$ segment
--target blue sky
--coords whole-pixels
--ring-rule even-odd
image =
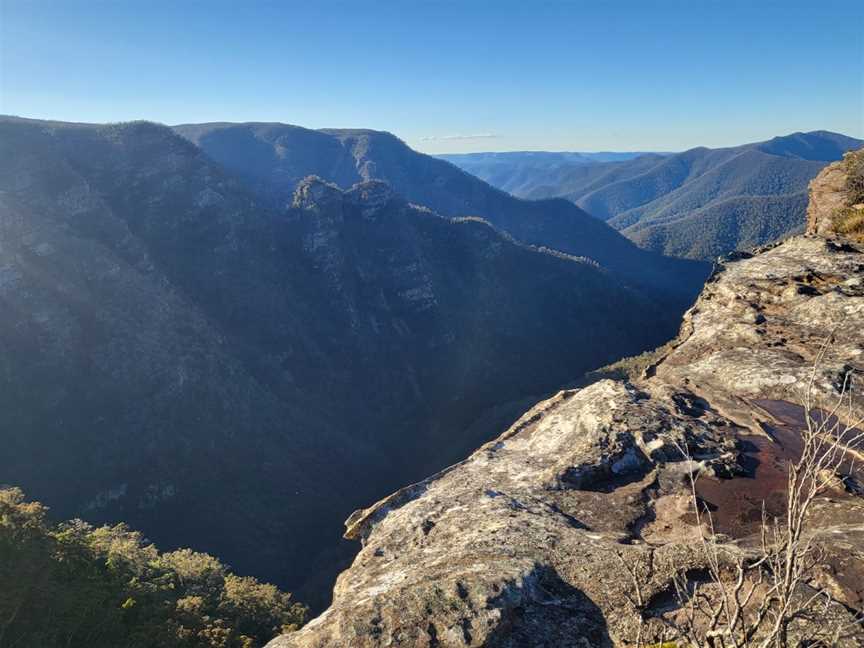
[[[417,149],[429,152],[496,150],[679,150],[698,145],[722,147],[800,130],[828,129],[864,138],[864,3],[859,0],[710,1],[518,2],[505,0],[305,2],[90,1],[0,0],[0,113],[75,121],[149,119],[166,123],[213,121],[281,121],[309,127],[365,127],[392,131]]]

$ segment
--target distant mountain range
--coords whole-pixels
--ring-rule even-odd
[[[587,214],[568,200],[520,200],[502,191],[442,160],[416,152],[390,133],[370,130],[311,130],[291,125],[268,123],[223,124],[176,125],[175,131],[192,141],[216,161],[242,178],[261,196],[278,205],[289,200],[296,185],[305,175],[314,174],[343,188],[362,181],[379,180],[386,182],[410,202],[428,207],[442,215],[452,217],[479,216],[522,242],[592,259],[630,285],[643,288],[658,297],[667,298],[678,304],[689,304],[698,292],[707,273],[707,266],[644,252],[610,227]]]
[[[370,131],[314,131],[283,125],[206,125],[171,128],[146,122],[96,126],[2,117],[0,124],[0,418],[0,482],[20,486],[64,517],[129,522],[164,547],[190,546],[217,554],[238,569],[296,590],[313,606],[326,600],[332,579],[350,554],[340,537],[342,521],[354,508],[454,461],[491,435],[521,409],[517,401],[556,388],[593,368],[668,340],[708,270],[706,264],[669,259],[643,250],[566,200],[526,201],[511,197],[447,163],[412,151],[392,135]]]
[[[548,159],[540,155],[532,162],[519,153],[510,161],[500,155],[488,160],[485,154],[445,157],[464,169],[520,197],[532,199],[563,197],[613,226],[643,248],[673,256],[704,259],[778,239],[803,228],[807,184],[827,163],[841,158],[844,152],[862,147],[863,141],[827,131],[794,134],[736,147],[712,149],[702,147],[675,154],[647,154],[620,161],[569,161],[552,155]]]
[[[488,152],[453,154],[439,154],[434,157],[445,160],[499,188],[516,196],[523,196],[534,188],[539,178],[556,172],[561,168],[610,162],[621,162],[648,155],[658,155],[650,152],[558,152],[536,151],[515,151],[511,152]]]

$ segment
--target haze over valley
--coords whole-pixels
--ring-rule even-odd
[[[864,401],[859,390],[864,362],[864,9],[846,0],[811,3],[468,2],[170,3],[0,0],[0,648],[859,648],[864,640]]]

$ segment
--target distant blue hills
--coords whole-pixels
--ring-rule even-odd
[[[516,196],[529,199],[566,198],[600,220],[604,220],[643,248],[669,255],[705,260],[738,249],[748,248],[787,236],[804,228],[807,184],[826,164],[841,159],[844,152],[862,147],[862,140],[827,131],[814,131],[776,137],[766,141],[715,149],[699,147],[678,153],[570,153],[542,152],[487,153],[438,156]]]

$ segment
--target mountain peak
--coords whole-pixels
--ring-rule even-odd
[[[823,130],[806,132],[797,132],[782,136],[778,136],[764,142],[754,144],[753,148],[763,152],[783,157],[796,158],[810,161],[829,162],[837,160],[842,157],[844,152],[861,146],[861,141],[844,135]]]
[[[373,180],[356,183],[349,190],[344,190],[335,184],[327,181],[316,175],[311,175],[302,179],[296,187],[291,204],[292,208],[309,209],[317,208],[336,203],[347,202],[363,209],[365,214],[370,210],[382,209],[394,201],[405,202],[394,191],[388,183],[378,180]]]
[[[295,186],[306,176],[315,175],[348,191],[359,182],[379,180],[387,183],[396,194],[413,204],[422,205],[445,217],[479,216],[523,243],[557,250],[576,257],[590,257],[630,285],[646,288],[660,298],[683,306],[691,301],[708,271],[707,264],[669,259],[641,251],[625,238],[569,201],[530,201],[516,198],[463,171],[449,162],[414,151],[391,132],[364,129],[326,129],[316,130],[274,125],[244,125],[206,124],[176,127],[177,131],[197,144],[212,158],[247,181],[262,198],[275,204],[292,203]],[[356,191],[351,199],[381,204],[392,196],[388,189],[367,187]]]
[[[346,193],[346,198],[359,205],[365,208],[381,208],[396,198],[396,194],[388,183],[378,180],[371,180],[356,184],[350,188]]]
[[[297,186],[294,192],[291,206],[295,208],[306,209],[317,207],[321,205],[343,200],[343,191],[336,185],[326,181],[316,175],[310,175],[302,179]]]

